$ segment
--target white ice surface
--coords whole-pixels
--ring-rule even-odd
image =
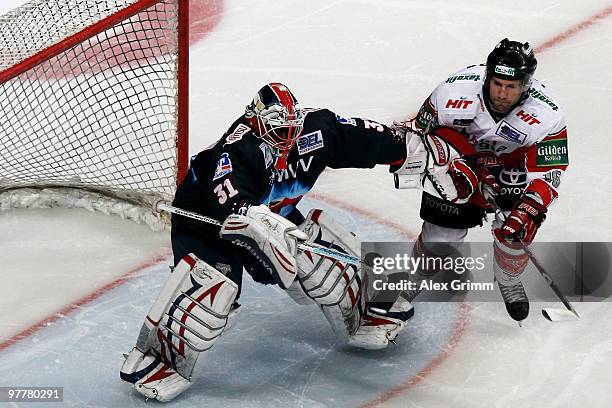
[[[245,308],[236,327],[211,352],[208,371],[198,383],[172,406],[264,407],[375,406],[398,407],[608,407],[612,354],[610,303],[580,303],[575,306],[582,317],[579,321],[552,325],[540,316],[538,304],[521,329],[509,319],[500,303],[469,303],[469,311],[456,304],[419,304],[415,319],[396,347],[377,353],[354,352],[337,345],[320,313],[315,308],[294,306],[278,289],[255,285],[247,277],[242,302]],[[197,152],[218,138],[265,81],[281,81],[289,85],[305,106],[327,107],[345,116],[364,116],[387,123],[413,114],[437,82],[463,66],[482,62],[493,45],[504,36],[528,41],[538,46],[611,6],[603,1],[560,2],[548,0],[536,2],[420,1],[227,0],[217,29],[191,50],[191,153]],[[133,345],[141,320],[167,275],[168,260],[142,270],[137,267],[168,253],[168,235],[150,233],[143,227],[107,216],[76,210],[35,210],[0,214],[0,267],[3,281],[0,291],[0,343],[128,272],[138,271],[128,282],[69,313],[27,338],[0,351],[0,385],[64,385],[67,406],[145,406],[144,402],[117,379],[122,355]],[[608,119],[612,80],[611,17],[601,20],[539,54],[538,73],[566,109],[571,163],[563,183],[560,200],[550,213],[537,238],[550,241],[610,241],[612,237]],[[356,228],[364,239],[405,240],[415,236],[420,228],[418,192],[394,190],[385,168],[371,170],[333,170],[325,172],[313,190],[319,199],[306,201],[305,206],[325,206]],[[490,241],[488,226],[470,231],[469,240]],[[543,290],[538,276],[530,276],[531,290]],[[1,11],[19,5],[20,1],[1,1]]]

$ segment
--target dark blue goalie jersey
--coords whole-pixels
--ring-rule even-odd
[[[303,130],[289,154],[286,169],[278,171],[274,166],[275,158],[271,148],[253,132],[243,117],[237,119],[217,143],[193,157],[188,174],[178,188],[172,205],[222,221],[230,214],[237,213],[251,205],[266,204],[274,211],[298,224],[302,218],[296,208],[297,203],[311,189],[325,168],[371,168],[378,164],[390,164],[404,159],[406,152],[404,142],[396,139],[388,127],[370,120],[355,118],[343,118],[326,109],[307,111]],[[218,227],[174,215],[172,221],[174,227],[197,233],[218,234]]]

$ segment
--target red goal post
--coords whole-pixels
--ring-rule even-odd
[[[162,222],[150,209],[158,199],[170,200],[180,179],[186,174],[188,161],[188,0],[34,0],[0,17],[0,209],[24,207],[74,206],[99,210],[158,225]]]

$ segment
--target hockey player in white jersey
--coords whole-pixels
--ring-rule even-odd
[[[528,244],[532,242],[550,207],[557,198],[562,175],[568,164],[567,135],[563,111],[544,85],[533,78],[537,63],[532,48],[527,44],[506,39],[499,43],[488,56],[486,65],[473,65],[454,73],[434,89],[414,119],[397,125],[408,132],[425,133],[424,146],[436,163],[441,164],[455,157],[465,157],[470,166],[460,170],[472,180],[476,177],[503,210],[503,217],[497,216],[492,225],[495,258],[494,273],[508,312],[513,319],[520,321],[528,317],[529,307],[528,299],[520,278],[528,263],[528,256],[516,245],[519,239]],[[470,228],[482,225],[485,213],[492,211],[475,183],[450,183],[449,188],[431,177],[421,175],[423,193],[420,214],[424,221],[421,233],[413,251],[413,256],[448,257],[453,251],[452,242],[463,242]],[[400,168],[396,175],[396,187],[411,186],[402,179],[412,177]],[[431,277],[436,270],[421,270],[416,275],[416,279],[422,280]],[[416,155],[424,148],[417,146],[412,149]],[[417,290],[409,295],[410,301],[419,294]],[[435,135],[436,143],[429,142],[431,135]]]

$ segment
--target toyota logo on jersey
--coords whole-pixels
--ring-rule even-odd
[[[501,170],[500,177],[500,181],[504,184],[508,186],[524,186],[526,183],[526,173],[523,169],[517,168],[505,168]]]

